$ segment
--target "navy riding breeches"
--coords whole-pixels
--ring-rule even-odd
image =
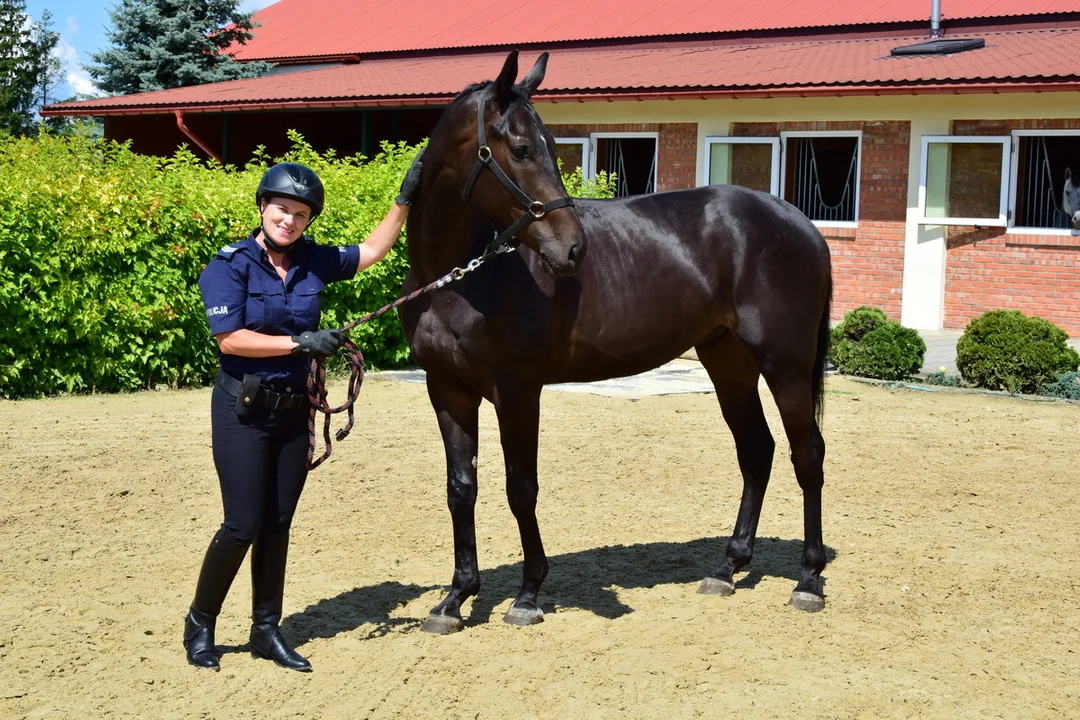
[[[274,410],[268,407],[252,407],[247,418],[238,417],[236,410],[237,399],[219,385],[215,385],[212,396],[212,436],[213,456],[219,479],[224,510],[224,524],[238,544],[249,544],[261,533],[276,533],[288,531],[307,476],[308,425],[308,408],[306,402],[303,407],[284,410]]]

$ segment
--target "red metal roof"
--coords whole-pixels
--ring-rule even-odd
[[[456,0],[282,0],[254,14],[260,24],[251,43],[237,48],[236,57],[243,60],[292,58],[492,46],[509,47],[542,43],[818,28],[929,21],[931,0],[623,0]],[[947,29],[950,21],[978,18],[1005,18],[1044,14],[1080,12],[1078,0],[942,0],[942,20]]]
[[[987,47],[943,57],[890,57],[891,48],[924,40],[925,36],[812,42],[763,42],[744,45],[692,46],[651,49],[556,50],[549,61],[547,74],[536,101],[636,98],[809,95],[856,95],[944,91],[995,92],[1017,89],[1052,91],[1080,89],[1080,29],[982,33]],[[390,57],[351,64],[185,88],[48,106],[41,114],[105,115],[110,114],[285,108],[444,104],[469,83],[495,78],[506,55],[500,52],[418,58]],[[534,63],[537,52],[522,53],[519,65],[524,71]]]

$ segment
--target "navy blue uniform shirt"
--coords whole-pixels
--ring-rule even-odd
[[[211,334],[246,329],[265,334],[292,336],[319,328],[321,312],[321,291],[328,284],[354,277],[358,268],[360,250],[358,245],[338,247],[320,246],[305,235],[300,238],[290,256],[291,264],[284,282],[271,264],[266,252],[256,240],[254,232],[244,240],[222,248],[208,264],[200,276],[199,282]],[[223,370],[236,376],[246,373],[256,375],[279,390],[304,392],[310,364],[309,355],[303,354],[256,358],[224,354],[219,352],[219,362]]]

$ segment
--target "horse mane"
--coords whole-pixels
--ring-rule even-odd
[[[446,118],[455,115],[454,111],[471,99],[475,93],[482,91],[495,84],[493,80],[489,80],[471,84],[465,87],[451,102],[441,115],[432,130],[431,136],[433,137],[441,130]],[[520,88],[519,83],[512,86],[512,106],[522,103],[528,104],[529,99],[525,92]]]

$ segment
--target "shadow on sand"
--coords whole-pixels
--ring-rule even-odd
[[[713,537],[681,542],[661,542],[607,546],[549,557],[550,572],[541,592],[541,606],[545,613],[554,613],[556,607],[576,607],[613,620],[635,610],[620,601],[615,588],[648,588],[664,584],[695,584],[720,563],[729,538]],[[283,633],[297,646],[317,638],[327,638],[371,624],[373,628],[364,639],[380,637],[396,630],[419,628],[426,615],[412,618],[390,617],[394,610],[439,587],[386,581],[373,586],[357,588],[319,602],[286,618],[282,624]],[[798,581],[803,541],[761,537],[756,540],[754,558],[747,573],[736,581],[736,590],[753,589],[765,575]],[[522,562],[482,570],[483,589],[464,609],[466,627],[490,621],[495,608],[516,596],[520,587]],[[837,552],[826,545],[827,560],[832,563]],[[452,574],[449,555],[447,573]]]

